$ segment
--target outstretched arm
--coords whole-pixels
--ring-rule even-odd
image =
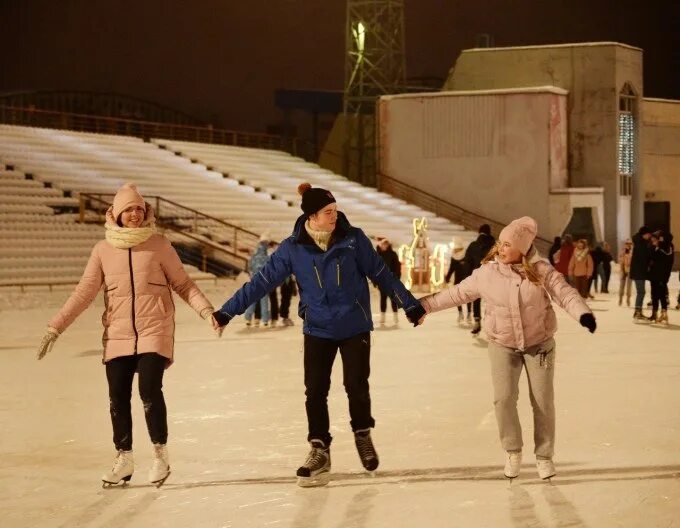
[[[245,284],[217,311],[213,314],[220,326],[225,326],[234,316],[243,314],[249,306],[263,297],[285,280],[292,273],[288,242],[283,242],[271,256],[266,265],[258,272],[253,275],[250,281]]]
[[[388,295],[397,302],[398,306],[402,307],[406,312],[418,306],[418,302],[413,296],[410,291],[406,289],[402,282],[391,272],[382,258],[377,254],[370,241],[363,231],[358,228],[357,241],[357,256],[358,266],[361,272],[375,283],[377,284],[381,291]]]
[[[55,329],[58,333],[62,333],[92,302],[101,288],[104,280],[103,271],[100,258],[96,245],[92,251],[87,264],[80,281],[71,295],[58,312],[49,322],[49,327]]]
[[[568,314],[579,322],[582,315],[587,313],[592,314],[591,310],[582,298],[576,289],[569,285],[565,280],[563,275],[552,267],[546,263],[542,265],[543,284],[546,290],[554,302],[568,313]]]
[[[169,240],[165,239],[166,244],[163,248],[163,257],[161,260],[161,266],[165,275],[173,290],[203,318],[207,318],[213,311],[212,305],[195,283],[188,275],[177,253],[171,244]]]
[[[420,301],[427,313],[435,312],[472,302],[480,297],[478,285],[479,273],[482,268],[478,268],[467,278],[457,285],[434,294],[421,298]]]

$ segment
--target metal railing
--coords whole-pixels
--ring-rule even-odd
[[[493,235],[497,238],[500,232],[506,224],[472,212],[458,206],[419,189],[383,174],[380,174],[378,179],[379,183],[379,190],[430,211],[437,215],[462,225],[468,230],[477,231],[480,225],[489,224]],[[533,243],[541,254],[547,254],[552,242],[538,236]]]
[[[154,208],[157,226],[170,232],[168,237],[180,251],[184,260],[200,269],[218,275],[232,275],[234,270],[247,271],[249,256],[257,246],[260,236],[255,233],[157,195],[144,197]],[[111,206],[115,193],[79,193],[79,222],[93,222],[102,223],[105,218],[106,210]]]
[[[245,132],[215,128],[211,126],[201,126],[156,122],[46,110],[30,108],[0,105],[0,123],[14,125],[72,130],[76,131],[141,137],[147,140],[154,138],[238,146],[284,151],[309,160],[310,148],[307,142],[299,139],[269,134]]]

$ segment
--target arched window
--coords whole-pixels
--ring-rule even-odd
[[[636,130],[637,96],[630,83],[625,83],[619,95],[618,132],[618,169],[620,181],[620,195],[629,196],[632,194],[632,180],[635,172]]]

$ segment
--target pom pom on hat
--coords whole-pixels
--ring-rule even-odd
[[[306,182],[298,185],[297,191],[300,196],[303,196],[306,191],[312,188],[311,184]]]
[[[537,223],[533,218],[527,216],[514,220],[503,229],[499,236],[499,240],[503,242],[508,242],[513,248],[519,250],[523,255],[527,255],[537,235]]]

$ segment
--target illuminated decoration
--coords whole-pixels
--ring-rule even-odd
[[[433,292],[439,290],[444,283],[448,258],[448,244],[435,244],[434,250],[430,258],[430,290]]]
[[[429,254],[427,236],[427,221],[424,217],[419,219],[415,218],[413,221],[413,239],[410,245],[403,245],[399,247],[398,253],[399,259],[405,268],[406,274],[404,284],[407,289],[411,290],[418,286],[429,285],[429,278],[430,274],[429,263]]]

